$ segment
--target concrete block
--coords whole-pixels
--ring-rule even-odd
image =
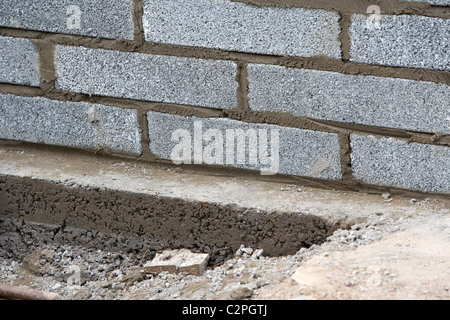
[[[17,84],[35,86],[40,86],[41,82],[39,74],[39,55],[36,47],[32,41],[28,39],[17,38],[0,36],[0,82],[12,83]]]
[[[150,111],[147,114],[151,151],[158,157],[180,163],[195,164],[204,163],[214,165],[220,165],[253,170],[260,170],[261,175],[278,173],[326,179],[342,179],[338,135],[331,133],[307,130],[263,124],[248,123],[226,118],[202,118],[181,116]]]
[[[238,84],[236,80],[237,64],[231,61],[220,61],[146,54],[80,47],[58,46],[55,53],[55,65],[57,77],[56,87],[61,89],[97,95],[190,105],[221,109],[234,109],[237,105],[237,92]]]
[[[279,66],[260,65],[250,64],[248,68],[249,90],[249,104],[251,109],[255,111],[278,112],[288,112],[297,116],[355,124],[359,124],[432,133],[439,132],[449,134],[448,113],[450,87],[444,84],[403,79],[358,75],[348,75],[334,72],[302,69],[287,68]]]
[[[450,192],[450,148],[446,146],[429,145],[416,143],[408,143],[404,141],[392,138],[377,138],[373,136],[366,136],[351,134],[351,156],[353,175],[355,178],[376,185],[390,186],[429,192]]]
[[[7,0],[0,1],[0,26],[49,32],[80,35],[113,39],[122,38],[129,40],[133,39],[134,28],[133,13],[133,0],[123,0],[119,1],[103,0],[60,0],[56,1],[46,0],[31,0],[27,1]]]
[[[399,15],[395,16],[387,15],[380,15],[380,29],[367,27],[368,16],[361,14],[352,14],[350,30],[350,61],[379,65],[383,65],[403,67],[450,70],[450,48],[448,44],[450,41],[450,19],[435,18],[415,15]]]
[[[82,102],[69,102],[37,97],[26,97],[7,94],[0,94],[0,138],[6,139],[83,148],[109,148],[114,151],[136,154],[141,154],[140,131],[137,119],[137,111],[132,109],[126,109]]]
[[[181,249],[179,250],[166,250],[161,253],[157,253],[154,259],[144,264],[144,269],[147,273],[156,274],[163,272],[176,273],[174,274],[185,273],[198,276],[202,276],[209,259],[209,254],[203,253],[194,253],[185,249]]]
[[[440,6],[449,6],[450,4],[450,0],[402,0],[408,2],[412,2],[427,3]]]
[[[144,11],[143,22],[146,40],[151,42],[171,44],[264,54],[290,56],[306,56],[325,55],[329,57],[339,59],[341,55],[340,43],[338,40],[340,32],[339,21],[340,17],[337,13],[300,8],[284,8],[272,6],[255,6],[228,0],[144,0]]]

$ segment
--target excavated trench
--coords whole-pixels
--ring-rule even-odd
[[[222,263],[234,254],[241,245],[257,249],[263,249],[266,256],[278,256],[294,254],[301,248],[321,243],[337,229],[346,227],[337,222],[332,223],[313,215],[299,212],[271,212],[236,206],[185,200],[170,197],[112,190],[51,182],[37,179],[0,175],[0,257],[21,260],[35,250],[47,246],[75,246],[91,252],[98,250],[117,254],[121,253],[136,264],[147,261],[154,257],[155,253],[164,249],[187,248],[194,252],[210,253],[209,265],[216,265]]]

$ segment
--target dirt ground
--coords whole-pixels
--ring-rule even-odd
[[[338,230],[322,244],[302,249],[294,255],[279,257],[254,256],[255,247],[239,249],[234,257],[217,266],[209,266],[202,276],[162,273],[155,275],[146,274],[142,268],[146,258],[123,252],[113,252],[76,247],[65,244],[47,244],[36,247],[22,258],[0,255],[0,283],[21,285],[60,294],[63,299],[166,299],[193,299],[197,300],[216,299],[415,299],[450,299],[450,218],[448,201],[428,198],[422,200],[410,199],[408,206],[399,211],[374,212],[368,216],[366,221],[355,225],[350,230]],[[33,235],[33,230],[22,221],[20,226],[3,223],[0,241],[4,249],[14,241],[26,243],[32,241],[27,234]],[[81,285],[73,281],[74,266],[81,269]],[[380,201],[387,207],[391,207],[396,200],[380,196]],[[19,235],[19,226],[23,232]]]
[[[378,228],[380,238],[368,244],[353,246],[353,248],[338,249],[339,245],[332,240],[314,255],[302,263],[292,276],[286,279],[280,284],[267,289],[260,293],[259,298],[264,299],[404,299],[450,299],[450,217],[446,215],[438,216],[431,216],[408,217],[395,223],[399,230],[389,223]],[[354,236],[360,237],[359,229]],[[339,237],[339,232],[332,238]],[[330,250],[325,249],[330,245]]]

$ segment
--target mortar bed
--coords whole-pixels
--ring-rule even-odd
[[[21,259],[39,246],[51,245],[57,247],[63,245],[80,246],[89,250],[101,250],[123,254],[135,264],[144,262],[154,257],[155,253],[164,249],[174,249],[185,248],[195,252],[209,253],[210,257],[209,264],[214,265],[222,263],[234,254],[242,245],[256,249],[264,249],[264,256],[278,256],[294,254],[302,248],[321,243],[341,226],[337,223],[332,223],[318,217],[298,212],[271,212],[250,208],[242,208],[235,205],[224,205],[110,190],[94,189],[63,185],[37,179],[21,178],[7,176],[0,179],[6,211],[1,218],[0,229],[3,243],[1,247],[0,256]]]

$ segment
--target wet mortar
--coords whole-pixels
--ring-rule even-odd
[[[325,221],[319,217],[297,212],[272,212],[235,206],[184,200],[159,196],[79,186],[71,183],[54,183],[37,179],[0,175],[0,273],[3,278],[28,287],[37,287],[62,294],[65,299],[122,299],[126,288],[145,280],[161,283],[162,289],[149,290],[149,294],[155,299],[164,290],[164,298],[177,298],[182,295],[187,298],[203,298],[197,293],[198,279],[203,278],[183,274],[175,275],[164,273],[154,278],[144,272],[142,266],[159,252],[165,249],[187,248],[194,252],[210,253],[208,268],[210,273],[219,267],[231,271],[221,297],[226,299],[249,298],[253,290],[267,284],[256,272],[248,273],[241,267],[235,268],[237,251],[245,259],[250,259],[253,249],[263,249],[263,255],[252,258],[254,263],[261,264],[266,259],[294,254],[302,248],[321,243],[342,225]],[[69,285],[75,269],[80,271],[81,286],[74,289]],[[167,293],[165,281],[169,278],[179,284],[172,295]],[[242,283],[252,282],[250,292]]]
[[[293,275],[296,269],[315,257],[327,257],[335,252],[353,251],[360,246],[369,245],[392,234],[401,232],[413,226],[424,225],[425,221],[433,221],[442,225],[443,213],[448,217],[448,209],[439,201],[431,199],[419,200],[411,199],[409,207],[402,213],[392,213],[374,212],[368,216],[366,221],[354,225],[349,229],[338,229],[321,244],[315,244],[287,256],[272,257],[255,255],[257,248],[241,247],[221,263],[214,265],[210,264],[202,276],[196,276],[184,274],[172,274],[165,272],[155,275],[146,274],[142,267],[145,261],[149,260],[160,247],[154,246],[149,250],[143,251],[138,239],[121,235],[107,235],[100,232],[34,223],[21,220],[5,218],[0,219],[0,282],[24,286],[60,294],[63,299],[135,299],[226,299],[283,298],[277,288]],[[80,272],[80,283],[72,286],[70,279],[77,267]],[[301,292],[292,291],[291,295],[300,294],[297,298],[301,298]]]
[[[321,243],[338,228],[342,227],[337,222],[331,223],[319,217],[299,212],[271,212],[250,208],[242,208],[235,205],[224,205],[204,202],[188,201],[180,199],[94,188],[70,186],[34,179],[2,176],[0,180],[2,210],[0,212],[0,219],[10,219],[26,225],[30,222],[48,230],[44,232],[38,232],[39,238],[34,239],[36,243],[68,243],[72,245],[92,246],[96,248],[107,248],[137,252],[150,252],[150,256],[155,250],[183,248],[210,254],[210,264],[214,265],[222,262],[230,256],[243,244],[250,247],[263,249],[267,256],[278,256],[295,253],[301,248]],[[108,240],[102,241],[104,235]]]

